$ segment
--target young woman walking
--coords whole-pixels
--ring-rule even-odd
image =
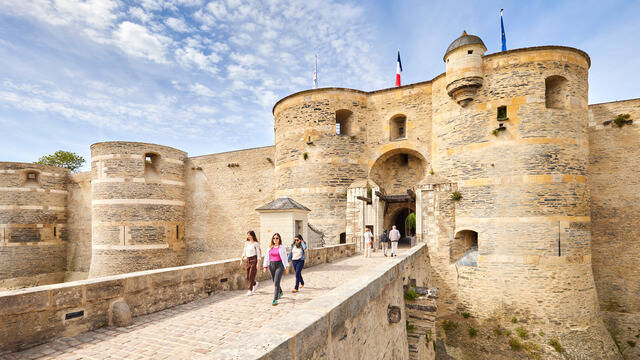
[[[247,296],[251,296],[257,287],[258,284],[255,280],[261,256],[260,246],[254,231],[249,231],[247,234],[247,238],[245,244],[242,255],[242,262],[246,261],[246,276],[248,284],[248,289]]]
[[[283,294],[280,284],[283,274],[288,274],[288,260],[285,248],[282,245],[281,235],[275,232],[272,237],[268,253],[264,258],[263,265],[263,272],[266,272],[268,267],[271,274],[274,285],[274,298],[272,304],[273,306],[278,305],[277,301]]]
[[[297,235],[294,240],[288,258],[292,263],[295,273],[296,279],[295,284],[295,288],[291,291],[294,293],[298,292],[299,287],[304,287],[304,281],[301,274],[304,264],[306,257],[307,246],[301,235]]]

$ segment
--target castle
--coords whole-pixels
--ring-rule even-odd
[[[237,257],[247,230],[260,228],[259,207],[280,197],[289,197],[309,208],[308,220],[315,245],[360,242],[366,226],[376,235],[396,224],[403,232],[407,214],[416,213],[416,239],[427,244],[435,284],[440,288],[439,312],[467,309],[476,316],[486,317],[509,310],[558,329],[574,330],[587,346],[597,347],[593,339],[608,339],[602,320],[621,328],[640,328],[640,234],[640,181],[634,172],[640,164],[639,129],[640,99],[588,105],[589,56],[579,49],[557,46],[524,48],[484,55],[487,49],[480,38],[465,33],[450,44],[444,55],[446,72],[429,81],[370,92],[339,88],[324,88],[297,92],[278,101],[273,108],[275,146],[193,157],[180,150],[153,144],[126,142],[107,142],[91,145],[91,172],[70,174],[65,169],[24,163],[0,163],[0,285],[4,287],[27,286]]]

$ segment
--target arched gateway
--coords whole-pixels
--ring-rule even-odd
[[[427,162],[425,157],[418,151],[406,148],[398,148],[386,152],[379,156],[368,171],[368,178],[356,181],[349,187],[347,201],[347,238],[351,241],[361,244],[362,234],[366,228],[371,228],[376,238],[376,247],[380,233],[385,229],[390,230],[393,225],[397,227],[402,237],[401,244],[409,244],[411,236],[415,235],[415,228],[407,223],[407,217],[416,211],[414,187],[424,176],[427,170]]]

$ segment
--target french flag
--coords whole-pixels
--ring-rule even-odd
[[[397,87],[401,86],[401,79],[402,67],[400,55],[399,51],[398,49],[397,60],[396,79],[396,81],[395,86]]]

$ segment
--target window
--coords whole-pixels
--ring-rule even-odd
[[[477,266],[478,260],[478,233],[471,230],[463,230],[456,233],[450,249],[451,258],[451,262],[463,266]]]
[[[336,120],[336,135],[351,135],[351,125],[353,113],[349,110],[341,109],[343,110],[337,110],[335,114]]]
[[[146,153],[144,160],[145,165],[144,169],[145,179],[149,180],[158,178],[160,173],[160,155],[153,153]]]
[[[467,54],[473,54],[473,50],[468,50]]]
[[[25,174],[25,185],[28,186],[38,186],[39,184],[39,173],[36,171],[27,171]]]
[[[545,102],[547,108],[563,109],[567,107],[568,91],[568,81],[564,77],[555,75],[549,77],[545,79]]]
[[[296,220],[295,223],[295,235],[302,235],[302,228],[303,224],[302,220]]]
[[[397,115],[391,119],[390,124],[390,140],[395,140],[402,139],[406,138],[406,116],[402,115]]]
[[[497,117],[498,121],[507,119],[507,106],[499,106],[497,110]]]
[[[346,242],[346,233],[344,232],[342,233],[340,233],[339,238],[339,243],[341,244],[345,244]]]
[[[409,162],[409,155],[407,154],[400,154],[400,159],[401,165],[406,166],[408,166]]]

